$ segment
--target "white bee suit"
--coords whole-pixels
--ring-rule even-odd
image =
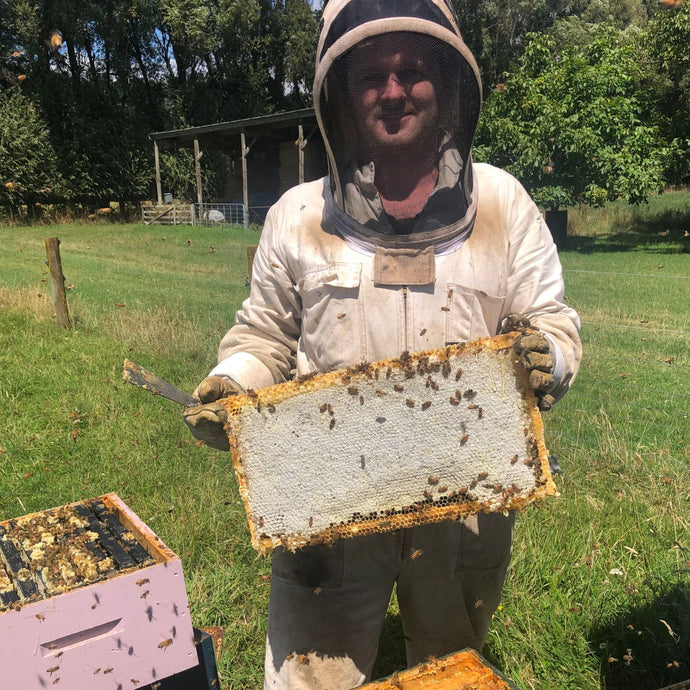
[[[463,42],[450,6],[442,0],[330,0],[324,11],[317,56],[314,102],[329,158],[330,176],[290,189],[269,211],[255,258],[250,295],[236,315],[236,325],[223,337],[213,374],[229,377],[246,388],[262,388],[294,376],[398,356],[404,351],[421,351],[495,335],[507,314],[522,314],[548,336],[556,362],[553,398],[561,398],[576,375],[581,355],[578,316],[564,304],[562,274],[556,248],[537,207],[516,179],[495,167],[471,162],[471,144],[481,103],[481,86],[475,61]],[[267,640],[265,688],[346,690],[369,679],[392,588],[396,586],[410,664],[469,646],[482,649],[509,565],[514,515],[493,514],[335,542],[333,548],[319,546],[274,554]],[[343,91],[352,49],[394,31],[435,40],[443,69],[438,112],[438,172],[435,187],[419,214],[402,224],[383,210],[373,161],[363,160]]]

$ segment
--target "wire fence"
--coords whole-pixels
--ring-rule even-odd
[[[199,203],[195,204],[195,225],[205,226],[209,227],[214,226],[246,225],[244,205],[240,203],[228,203],[220,202],[218,203]]]

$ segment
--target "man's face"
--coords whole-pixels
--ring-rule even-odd
[[[437,145],[438,125],[437,95],[440,82],[439,66],[434,58],[427,39],[410,34],[391,33],[380,37],[373,42],[354,49],[349,60],[349,69],[347,81],[348,104],[351,108],[360,141],[360,153],[371,156],[383,153],[428,146],[435,150]]]

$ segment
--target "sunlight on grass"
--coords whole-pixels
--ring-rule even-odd
[[[254,554],[229,455],[198,446],[183,424],[180,407],[121,381],[123,359],[131,358],[190,393],[215,363],[217,344],[248,293],[246,247],[258,240],[256,232],[240,230],[105,225],[0,229],[3,248],[0,283],[0,520],[114,491],[182,558],[194,625],[223,627],[226,633],[219,665],[223,689],[253,690],[261,684],[271,562]],[[547,446],[564,470],[555,478],[560,495],[519,513],[513,555],[501,607],[496,613],[484,654],[521,688],[558,689],[654,690],[690,677],[690,422],[688,408],[690,397],[690,239],[690,192],[665,195],[636,210],[622,205],[571,211],[569,246],[561,252],[568,302],[582,315],[584,356],[580,373],[569,395],[544,417]],[[74,329],[57,328],[46,271],[43,237],[59,236]],[[383,676],[404,665],[404,641],[395,597],[386,616],[376,672]]]

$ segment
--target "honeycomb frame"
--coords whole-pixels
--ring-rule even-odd
[[[227,435],[254,548],[264,554],[279,546],[291,550],[314,544],[331,544],[337,539],[393,530],[450,519],[460,519],[477,512],[504,512],[522,508],[534,501],[557,493],[550,471],[541,418],[526,372],[518,363],[512,348],[517,332],[413,354],[405,352],[396,358],[308,376],[221,400],[228,412]],[[399,490],[400,495],[394,499],[386,493]]]

